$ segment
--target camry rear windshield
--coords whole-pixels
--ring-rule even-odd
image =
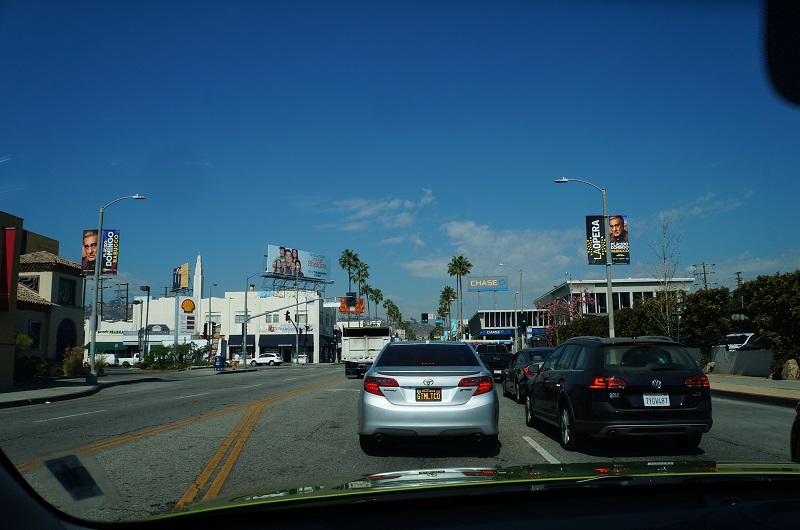
[[[397,347],[387,346],[376,360],[375,366],[480,366],[477,356],[469,346],[459,347],[446,347],[424,344],[418,345],[405,345]]]
[[[682,347],[660,344],[627,344],[623,345],[614,345],[603,348],[603,364],[605,369],[633,370],[642,369],[662,369],[666,370],[673,369],[684,369],[688,370],[700,368],[698,364]]]

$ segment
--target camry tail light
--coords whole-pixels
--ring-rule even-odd
[[[465,378],[460,381],[458,387],[477,387],[477,391],[472,396],[476,396],[490,391],[494,389],[494,379],[490,376],[482,376],[476,377]]]
[[[628,385],[622,378],[611,376],[613,377],[595,377],[592,382],[589,386],[589,388],[594,389],[623,389]]]
[[[700,387],[705,388],[709,387],[709,381],[706,375],[691,377],[685,380],[684,385],[692,387]]]
[[[383,394],[379,387],[398,387],[399,385],[397,381],[393,378],[370,376],[364,378],[364,390],[369,393],[381,396],[383,396]]]

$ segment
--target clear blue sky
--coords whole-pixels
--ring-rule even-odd
[[[105,227],[121,229],[120,283],[170,286],[172,269],[202,254],[207,282],[219,283],[214,292],[242,290],[247,276],[264,268],[267,245],[288,245],[331,256],[335,285],[326,294],[343,296],[348,278],[337,262],[344,248],[353,249],[370,268],[369,283],[395,302],[408,319],[436,309],[442,287],[455,284],[446,267],[454,255],[463,254],[472,262],[474,276],[507,275],[514,286],[519,274],[499,261],[522,269],[526,304],[566,279],[604,279],[604,267],[586,265],[583,217],[602,213],[601,193],[585,184],[553,184],[560,177],[584,179],[607,189],[610,212],[629,216],[632,265],[613,267],[614,277],[652,277],[658,265],[650,240],[659,237],[659,217],[671,220],[671,232],[680,238],[678,276],[692,276],[692,264],[715,263],[710,281],[732,288],[739,270],[742,279],[798,269],[800,240],[795,228],[800,160],[800,112],[777,97],[768,83],[763,55],[761,2],[733,2],[341,1],[4,1],[0,4],[0,209],[25,219],[26,229],[60,240],[62,256],[79,262],[82,229],[96,228],[99,207],[121,196],[139,193],[148,200],[118,202],[106,210]],[[499,307],[512,306],[515,288],[497,297]],[[477,308],[477,295],[469,294],[465,305],[468,316]],[[480,305],[491,306],[491,294],[484,294]]]

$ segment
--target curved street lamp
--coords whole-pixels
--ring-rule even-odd
[[[96,342],[97,322],[97,314],[98,296],[102,258],[102,249],[100,255],[95,261],[94,278],[94,288],[92,300],[92,313],[90,323],[90,354],[89,358],[90,368],[90,373],[87,375],[86,382],[90,384],[97,384],[97,375],[95,367]],[[121,197],[114,200],[99,209],[98,234],[98,241],[103,237],[102,231],[103,227],[104,211],[111,205],[119,201],[127,199],[144,200],[145,196],[137,195]]]
[[[554,183],[560,183],[577,182],[586,184],[593,187],[601,192],[602,196],[603,211],[606,246],[606,271],[607,293],[607,305],[609,328],[609,338],[615,338],[614,319],[613,294],[612,289],[612,276],[611,269],[612,259],[610,239],[610,232],[609,219],[607,207],[606,188],[601,188],[590,182],[578,179],[570,179],[563,177],[560,179],[555,179]]]

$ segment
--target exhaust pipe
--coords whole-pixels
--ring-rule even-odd
[[[384,436],[381,434],[379,433],[374,435],[374,440],[377,442],[381,442],[384,440]]]
[[[474,435],[474,439],[476,442],[480,442],[483,441],[484,437],[484,435],[480,433],[478,433]]]
[[[615,430],[611,430],[608,432],[608,436],[611,437],[615,437],[617,435],[617,431]]]

